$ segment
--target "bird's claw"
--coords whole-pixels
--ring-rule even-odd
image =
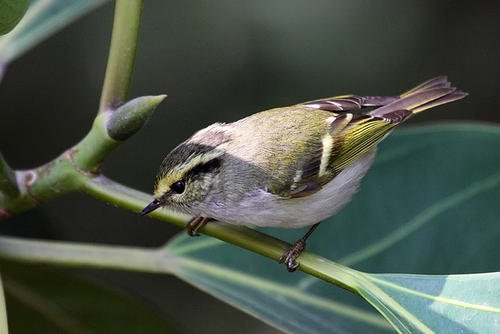
[[[198,232],[197,234],[197,229],[194,227],[190,226],[189,225],[186,229],[187,234],[191,237],[197,237],[201,235]]]
[[[284,263],[286,266],[288,271],[291,272],[295,271],[299,266],[299,262],[296,261],[304,249],[306,245],[304,240],[300,239],[282,255],[279,261],[280,263]]]
[[[207,223],[213,219],[205,217],[197,216],[190,220],[186,226],[186,230],[188,235],[192,237],[196,237],[201,235],[198,232],[198,230],[207,224]]]

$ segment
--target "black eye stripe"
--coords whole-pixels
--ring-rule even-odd
[[[216,158],[213,159],[205,163],[200,164],[192,168],[188,173],[189,175],[193,175],[211,172],[219,168],[220,166],[220,159]]]
[[[220,167],[220,160],[216,158],[205,163],[197,165],[187,172],[182,178],[189,179],[194,179],[198,175],[207,173],[212,172]],[[186,181],[182,180],[179,180],[170,185],[170,189],[173,193],[180,194],[184,192],[186,185]]]
[[[181,180],[181,181],[174,182],[170,187],[171,190],[176,193],[179,194],[183,193],[185,189],[185,182]]]

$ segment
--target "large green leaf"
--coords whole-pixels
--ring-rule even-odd
[[[6,34],[13,29],[23,16],[29,4],[29,0],[0,0],[0,35]]]
[[[460,275],[441,276],[450,274],[500,271],[500,231],[498,203],[500,196],[500,127],[478,125],[424,126],[400,131],[391,135],[380,145],[378,158],[354,199],[341,213],[323,223],[307,244],[309,250],[364,272],[397,272],[414,274],[368,274],[346,268],[352,276],[352,287],[389,320],[399,332],[500,332],[500,274]],[[382,332],[392,331],[385,320],[357,296],[300,272],[290,274],[272,261],[216,240],[204,237],[188,238],[182,235],[171,242],[166,248],[179,256],[177,275],[188,282],[277,327],[288,331],[305,333]],[[296,230],[264,229],[279,237],[292,242],[304,232]]]
[[[500,273],[496,273],[440,276],[426,275],[379,274],[365,275],[369,282],[360,288],[361,294],[377,308],[388,308],[382,311],[401,332],[410,333],[422,332],[459,333],[477,332],[484,333],[497,333],[500,329]]]
[[[7,35],[0,37],[0,69],[17,57],[41,41],[79,17],[107,0],[33,0],[22,21]],[[13,3],[16,1],[8,1]]]
[[[21,265],[2,262],[2,269],[7,305],[7,310],[11,332],[16,333],[168,333],[177,332],[157,311],[115,290],[109,289],[90,281],[56,271],[31,265]]]

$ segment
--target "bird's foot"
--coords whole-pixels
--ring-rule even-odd
[[[187,234],[192,237],[197,236],[199,236],[198,230],[204,226],[210,221],[214,219],[206,217],[199,216],[195,216],[187,223],[186,228]]]
[[[299,266],[299,263],[296,261],[297,259],[305,248],[306,244],[305,240],[303,239],[299,239],[299,240],[295,242],[295,244],[286,251],[284,253],[281,257],[279,261],[280,263],[284,263],[286,266],[288,271],[291,272],[295,271]]]

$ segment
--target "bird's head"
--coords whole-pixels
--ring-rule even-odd
[[[223,146],[229,139],[223,129],[223,124],[215,124],[198,132],[192,137],[175,148],[165,157],[160,167],[158,172],[154,189],[154,200],[147,206],[143,210],[140,214],[144,215],[162,206],[168,206],[182,211],[189,212],[205,199],[210,190],[218,181],[217,177],[223,162],[224,151]]]

